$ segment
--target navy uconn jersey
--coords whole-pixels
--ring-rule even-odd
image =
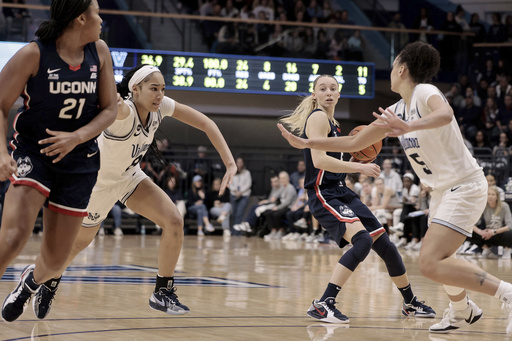
[[[341,180],[343,183],[347,174],[341,173],[333,173],[315,168],[312,159],[310,149],[304,149],[303,154],[306,165],[306,171],[304,185],[305,189],[312,189],[316,186],[323,186],[327,187],[332,186],[338,186]],[[340,136],[340,129],[334,125],[331,121],[329,121],[331,129],[327,137],[333,137]],[[343,154],[339,152],[327,152],[327,155],[341,160]],[[307,138],[306,131],[307,122],[302,136],[303,138]],[[319,109],[315,109],[309,114],[308,119],[315,111],[322,111]]]
[[[124,101],[130,107],[130,113],[128,117],[122,120],[117,120],[98,137],[98,142],[101,152],[101,168],[98,174],[98,184],[105,185],[115,184],[120,181],[120,177],[125,179],[134,176],[138,171],[143,172],[140,168],[140,162],[149,148],[153,140],[155,133],[164,117],[173,115],[175,107],[175,101],[168,97],[164,97],[158,111],[149,113],[148,120],[146,124],[141,121],[134,103],[130,100]]]
[[[35,40],[40,50],[40,58],[39,69],[36,75],[28,80],[26,87],[21,95],[25,104],[19,109],[13,125],[15,130],[14,139],[12,143],[13,149],[22,148],[36,154],[51,161],[54,157],[47,157],[39,152],[42,146],[38,144],[39,140],[50,137],[45,130],[72,132],[88,124],[99,112],[98,88],[97,84],[100,62],[95,43],[89,43],[84,48],[84,59],[80,66],[72,67],[62,60],[56,50],[55,42],[42,43],[39,39]],[[57,164],[61,170],[77,171],[77,162],[81,162],[79,171],[86,172],[95,171],[99,168],[98,159],[91,157],[99,150],[94,139],[79,145]]]

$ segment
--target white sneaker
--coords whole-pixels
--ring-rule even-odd
[[[269,240],[274,239],[275,234],[276,236],[277,231],[270,231],[272,232],[264,236],[264,240]]]
[[[98,232],[98,236],[102,237],[105,236],[105,232],[104,227],[100,227],[99,231]]]
[[[292,237],[293,239],[294,234],[295,233],[291,232],[287,234],[282,238],[283,241],[287,241],[291,239]]]
[[[512,251],[512,249],[509,247],[505,247],[503,251],[502,258],[505,259],[511,259]]]
[[[231,233],[229,229],[224,229],[223,232],[223,236],[226,237],[230,237],[231,235]]]
[[[457,254],[461,254],[470,247],[471,243],[469,241],[465,241],[457,250],[456,252]]]
[[[394,245],[398,248],[403,247],[407,242],[408,241],[404,238],[402,238]]]
[[[294,222],[294,226],[299,227],[303,229],[307,229],[308,228],[307,221],[306,222],[305,218],[300,218],[300,219]]]
[[[407,250],[412,250],[415,245],[416,245],[416,241],[413,240],[407,244],[404,248]]]
[[[412,250],[417,251],[419,251],[421,248],[422,243],[421,241],[417,243],[412,247]]]
[[[501,299],[503,303],[502,308],[502,309],[506,309],[508,313],[507,324],[506,331],[507,335],[511,335],[512,333],[512,293],[507,293],[506,295],[505,293]]]
[[[278,240],[283,238],[282,233],[281,231],[277,231],[273,237],[272,239]]]
[[[117,227],[116,229],[115,227],[114,234],[114,235],[119,237],[122,236],[123,236],[123,232],[122,232],[121,228]]]
[[[296,233],[293,233],[291,237],[287,240],[292,241],[297,241],[300,237],[301,236],[298,232],[294,232]]]
[[[199,229],[198,228],[197,235],[198,236],[204,236],[205,235],[203,231]]]
[[[461,253],[464,255],[475,255],[478,248],[479,247],[475,244],[472,244],[472,245]]]
[[[210,232],[214,232],[215,230],[215,229],[212,224],[207,224],[205,228],[206,230],[206,231]]]
[[[468,299],[468,307],[461,311],[456,311],[452,308],[452,304],[450,303],[448,308],[444,311],[443,318],[439,323],[432,325],[429,329],[430,332],[435,333],[449,333],[449,332],[469,325],[474,323],[480,319],[483,313],[481,309],[474,303]],[[510,321],[510,315],[509,318]]]
[[[242,228],[241,226],[242,231],[248,232],[248,233],[252,232],[252,229],[249,223],[247,222],[242,222],[241,224]]]
[[[233,227],[233,229],[237,231],[241,231],[242,225],[243,224],[234,224]]]
[[[404,224],[400,222],[395,226],[388,227],[390,228],[388,229],[395,233],[399,236],[403,236],[404,232]]]

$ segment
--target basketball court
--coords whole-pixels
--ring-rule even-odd
[[[499,301],[481,294],[470,293],[470,298],[485,311],[480,321],[466,329],[449,334],[429,334],[428,327],[441,319],[448,302],[441,286],[422,277],[417,270],[418,251],[401,251],[416,295],[436,310],[437,319],[404,318],[401,313],[402,298],[388,276],[384,264],[373,251],[359,267],[338,296],[338,308],[351,319],[348,325],[337,325],[320,323],[308,317],[306,312],[313,299],[320,297],[342,252],[336,246],[299,242],[265,241],[259,238],[208,236],[204,237],[186,236],[181,256],[177,267],[176,280],[180,301],[191,309],[191,314],[175,317],[150,309],[148,302],[154,283],[159,237],[127,235],[121,238],[110,236],[95,239],[95,243],[79,255],[65,274],[48,318],[40,321],[34,315],[31,304],[19,319],[12,323],[0,322],[0,340],[184,340],[394,340],[505,340],[506,314]],[[0,297],[1,301],[16,285],[21,271],[26,264],[33,263],[39,250],[40,238],[34,234],[23,252],[8,269],[0,282]],[[508,281],[512,281],[512,259],[471,259],[488,271]]]

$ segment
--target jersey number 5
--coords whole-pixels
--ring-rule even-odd
[[[423,166],[423,171],[427,174],[432,174],[432,171],[426,166],[425,162],[424,162],[419,159],[419,155],[416,153],[414,153],[409,156],[415,161],[415,162],[421,166]]]
[[[67,112],[71,111],[76,108],[78,103],[78,107],[75,119],[77,119],[81,116],[86,99],[84,98],[77,99],[73,98],[68,98],[63,102],[64,107],[60,110],[59,117],[59,118],[64,119],[73,119],[73,114]]]

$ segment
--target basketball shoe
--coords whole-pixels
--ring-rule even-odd
[[[35,293],[37,289],[32,289],[27,282],[28,278],[33,284],[33,269],[35,268],[35,264],[31,264],[24,269],[20,277],[20,280],[16,288],[8,295],[4,301],[2,308],[2,318],[7,322],[11,322],[16,320],[24,311],[33,294]]]
[[[424,301],[419,301],[415,295],[411,302],[407,304],[408,303],[403,303],[402,311],[403,315],[408,316],[414,316],[420,318],[434,318],[436,315],[435,311],[430,307],[424,304]]]
[[[176,294],[176,287],[173,286],[172,288],[160,288],[158,292],[153,292],[153,293],[149,301],[149,304],[152,309],[161,311],[166,313],[170,315],[181,315],[186,314],[191,312],[188,307],[180,303]]]
[[[50,313],[51,305],[55,297],[56,292],[58,288],[58,280],[55,280],[49,285],[53,288],[49,288],[46,284],[42,284],[39,288],[35,294],[34,299],[32,302],[34,312],[37,318],[43,319]]]
[[[340,312],[335,306],[335,300],[333,297],[325,298],[325,301],[313,300],[312,304],[306,313],[313,318],[324,322],[335,323],[349,323],[349,318],[345,315]]]
[[[508,335],[512,335],[512,293],[505,293],[501,298],[502,303],[503,301],[502,309],[506,309],[508,313],[507,324],[506,331]]]
[[[444,311],[443,318],[439,323],[432,325],[429,329],[430,332],[435,333],[447,333],[454,330],[467,326],[476,322],[480,319],[483,313],[481,309],[474,303],[468,299],[468,307],[461,311],[456,311],[452,308],[452,304],[450,303],[448,308]]]

